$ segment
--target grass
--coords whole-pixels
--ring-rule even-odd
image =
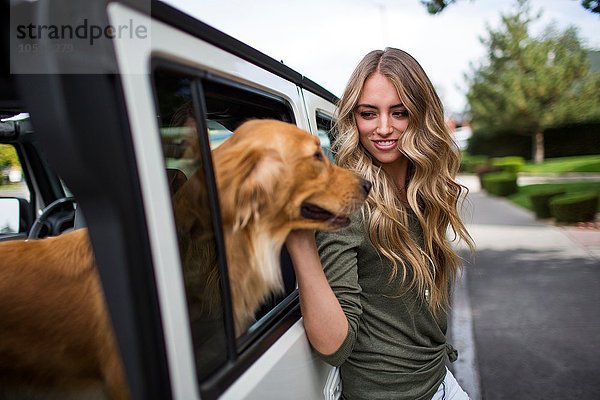
[[[520,186],[518,192],[512,195],[508,196],[509,200],[518,205],[527,209],[532,210],[532,206],[529,197],[530,194],[544,190],[549,190],[562,189],[567,193],[571,193],[585,191],[595,191],[600,194],[600,182],[579,181],[581,182],[557,183],[549,183]],[[600,199],[599,201],[599,208],[600,206]]]
[[[520,166],[519,170],[521,173],[542,175],[547,174],[588,173],[596,173],[600,174],[600,154],[598,155],[592,155],[547,159],[541,164],[537,164],[530,162]],[[532,211],[533,209],[529,196],[534,193],[550,190],[562,190],[566,193],[571,193],[587,191],[594,191],[600,194],[600,181],[574,181],[576,182],[558,183],[544,183],[519,186],[517,193],[507,196],[510,201],[519,206]],[[479,162],[483,162],[479,159],[466,155],[473,158],[466,161]],[[598,206],[600,209],[600,199]]]
[[[557,174],[573,172],[596,172],[600,173],[600,155],[591,155],[587,156],[565,157],[561,158],[547,159],[544,163],[540,164],[528,163],[523,166],[521,171],[528,173],[557,173]]]

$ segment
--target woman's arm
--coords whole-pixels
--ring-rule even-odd
[[[292,260],[299,288],[300,302],[307,337],[315,350],[324,355],[328,355],[337,351],[345,340],[348,333],[348,321],[339,303],[328,282],[323,270],[315,242],[314,232],[309,230],[298,230],[290,233],[287,239],[286,245]]]

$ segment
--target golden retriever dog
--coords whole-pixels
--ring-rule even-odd
[[[212,155],[218,191],[236,336],[242,334],[254,318],[254,314],[268,296],[283,289],[279,258],[281,249],[289,232],[295,229],[335,230],[347,225],[351,214],[362,205],[370,189],[370,184],[349,171],[333,165],[322,152],[318,138],[290,124],[272,120],[254,120],[242,124]],[[102,291],[86,229],[80,229],[57,237],[31,241],[9,241],[0,243],[0,385],[19,384],[76,389],[92,382],[101,382],[109,399],[127,399],[129,395],[124,373]],[[202,168],[172,196],[187,290],[197,290],[188,299],[190,318],[209,318],[218,305],[220,285],[211,222],[206,213],[208,202],[203,189],[205,178]]]
[[[107,397],[114,399],[128,399],[128,391],[116,342],[112,330],[86,229],[81,229],[54,237],[41,240],[13,241],[0,242],[0,397],[11,394],[13,398],[43,398],[38,388],[52,388],[54,398],[60,398],[60,390],[68,388],[76,392],[83,392],[90,386],[97,386],[99,381],[104,383]]]
[[[223,144],[213,151],[224,233],[236,333],[240,335],[254,319],[254,313],[268,295],[281,290],[282,280],[279,262],[280,252],[289,232],[294,229],[336,230],[349,224],[348,216],[363,203],[370,189],[370,184],[353,173],[332,164],[323,153],[318,138],[290,124],[274,120],[252,120],[241,125]],[[175,211],[186,277],[196,276],[201,282],[216,281],[214,268],[207,269],[205,260],[213,258],[205,253],[213,247],[199,245],[207,240],[203,236],[210,230],[210,220],[202,216],[207,203],[202,190],[204,175],[201,170],[175,194]],[[208,303],[218,301],[218,285],[214,283],[199,293],[205,299],[195,302],[210,309],[218,309],[217,304],[207,307]]]

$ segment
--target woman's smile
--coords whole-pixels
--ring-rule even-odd
[[[375,140],[371,139],[372,143],[373,143],[374,147],[381,151],[397,150],[398,143],[397,139],[393,140],[389,139],[383,140]]]

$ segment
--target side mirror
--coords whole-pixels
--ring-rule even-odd
[[[15,233],[26,232],[29,228],[31,222],[30,213],[29,202],[25,199],[13,197],[0,197],[0,234]]]
[[[0,198],[0,234],[11,233],[18,233],[20,229],[20,204],[18,198]]]

